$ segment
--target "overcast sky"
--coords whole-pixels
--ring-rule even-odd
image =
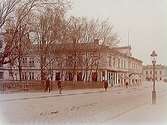
[[[114,31],[120,36],[121,40],[120,46],[121,45],[128,45],[128,32],[129,30],[129,35],[130,43],[132,47],[133,56],[134,56],[140,59],[145,63],[143,64],[150,64],[151,62],[150,53],[151,53],[153,49],[155,49],[158,55],[158,63],[159,63],[167,65],[167,50],[166,52],[167,46],[167,0],[73,0],[72,6],[72,10],[70,12],[71,15],[78,16],[85,16],[91,19],[92,18],[109,18],[114,26]]]

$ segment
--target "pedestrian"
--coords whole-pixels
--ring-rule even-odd
[[[107,80],[104,80],[103,83],[104,83],[104,87],[105,91],[107,91],[108,85],[108,84]]]
[[[58,80],[57,85],[59,92],[59,94],[62,94],[62,84],[60,80]]]
[[[50,94],[50,88],[51,90],[50,85],[50,81],[48,77],[45,84],[45,93],[47,90]]]
[[[128,84],[127,80],[125,84],[126,88],[128,88]]]

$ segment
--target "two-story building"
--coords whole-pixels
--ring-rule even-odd
[[[142,77],[142,61],[136,58],[132,57],[131,48],[130,46],[124,47],[117,47],[111,48],[108,46],[103,45],[96,41],[92,43],[79,43],[74,47],[73,43],[61,44],[57,45],[53,47],[54,49],[51,56],[46,58],[48,63],[45,68],[47,77],[48,76],[53,80],[57,80],[61,79],[63,81],[67,80],[70,81],[98,81],[107,80],[111,86],[124,85],[125,82],[129,82],[130,84],[137,83],[141,83]],[[41,80],[41,66],[40,55],[38,55],[34,49],[37,47],[32,47],[28,54],[22,59],[22,67],[21,80]],[[11,66],[9,65],[4,67],[0,70],[3,74],[3,76],[1,72],[1,79],[6,80],[19,80],[19,71],[17,66]],[[53,60],[55,61],[49,61],[49,59]]]
[[[156,65],[155,68],[155,80],[159,81],[163,81],[167,76],[166,71],[166,67],[163,65]],[[145,65],[147,66],[143,66],[143,76],[145,81],[149,81],[153,80],[153,66],[151,65]]]

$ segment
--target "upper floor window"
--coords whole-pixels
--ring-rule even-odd
[[[124,68],[126,68],[126,61],[124,60],[123,64],[124,62]]]
[[[148,74],[148,71],[146,71],[146,74]]]
[[[123,68],[123,60],[121,60],[121,68]]]
[[[68,66],[72,66],[73,64],[73,57],[72,56],[68,56],[67,59],[66,65]]]
[[[120,68],[120,59],[118,59],[118,68]]]
[[[10,75],[8,76],[13,77],[13,73],[10,69],[9,74]]]
[[[23,64],[27,64],[27,58],[23,58]]]
[[[162,71],[160,71],[160,76],[162,73]]]
[[[113,61],[113,65],[115,68],[116,62],[116,60],[114,56]]]
[[[112,57],[110,55],[109,60],[109,66],[112,66]]]
[[[35,63],[34,58],[30,58],[29,63],[29,65],[34,67],[35,65]]]

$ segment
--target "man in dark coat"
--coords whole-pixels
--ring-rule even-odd
[[[125,84],[126,88],[128,88],[128,84],[127,80]]]
[[[62,81],[58,80],[57,85],[59,92],[59,94],[62,94],[62,87],[61,82]]]
[[[50,92],[50,82],[49,78],[47,78],[45,86],[45,93],[46,91]]]
[[[102,81],[104,82],[104,86],[106,92],[107,91],[108,85],[108,84],[107,80]]]

